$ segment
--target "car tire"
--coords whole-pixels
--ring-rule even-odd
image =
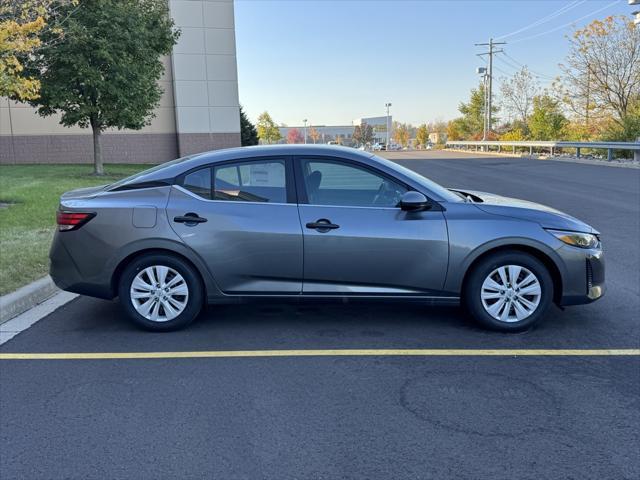
[[[505,251],[488,256],[473,267],[465,283],[463,294],[463,301],[466,308],[476,321],[486,328],[506,332],[517,332],[527,330],[543,318],[553,299],[553,282],[547,267],[535,257],[526,253],[515,251]],[[516,277],[514,284],[511,277]]]
[[[143,329],[160,332],[177,330],[186,327],[196,318],[202,309],[204,298],[204,291],[199,274],[192,265],[176,256],[161,254],[148,254],[136,259],[126,266],[120,277],[119,286],[119,296],[122,307],[133,322]]]

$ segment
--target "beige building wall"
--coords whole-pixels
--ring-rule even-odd
[[[159,163],[187,154],[240,145],[240,133],[233,0],[212,1],[194,0],[170,1],[170,10],[176,24],[183,32],[172,54],[163,58],[165,73],[159,82],[163,89],[162,98],[149,125],[138,131],[108,129],[103,138],[103,154],[107,163]],[[93,161],[93,148],[91,130],[59,125],[59,116],[41,117],[27,104],[19,103],[0,97],[0,164],[39,163],[89,163]]]

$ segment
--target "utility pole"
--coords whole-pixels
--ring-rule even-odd
[[[307,122],[308,120],[306,118],[303,120],[304,124],[304,144],[307,144]]]
[[[493,55],[504,51],[502,49],[496,50],[493,48],[497,45],[503,45],[507,42],[494,42],[491,37],[489,43],[478,43],[474,46],[486,46],[490,49],[486,52],[476,54],[481,57],[488,54],[488,93],[485,87],[486,103],[486,108],[485,115],[487,119],[487,125],[485,137],[490,133],[492,124],[492,89],[493,69],[492,71],[493,63]],[[485,141],[487,138],[483,138]]]

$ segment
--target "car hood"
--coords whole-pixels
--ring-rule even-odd
[[[463,190],[453,189],[457,192],[470,197],[473,201],[476,207],[487,213],[517,218],[537,222],[543,227],[593,233],[598,233],[591,226],[572,216],[556,209],[530,201],[502,196],[490,193],[470,190]]]

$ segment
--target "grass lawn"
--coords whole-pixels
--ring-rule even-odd
[[[55,227],[55,213],[58,207],[59,197],[63,192],[77,188],[106,184],[146,169],[150,165],[134,165],[114,164],[105,166],[106,175],[98,178],[92,174],[93,165],[0,165],[0,295],[10,292],[47,274],[49,265],[48,252]]]

